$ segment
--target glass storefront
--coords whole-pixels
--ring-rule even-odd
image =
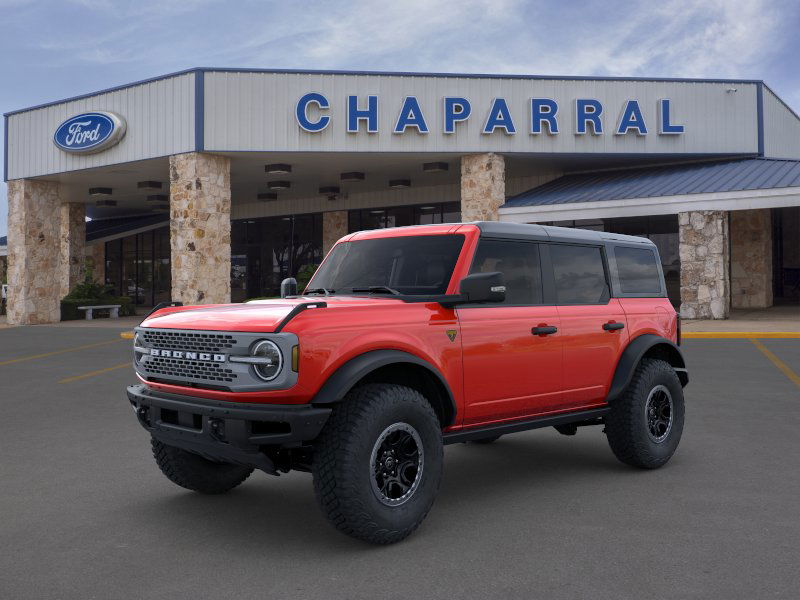
[[[170,301],[171,281],[169,227],[163,227],[105,243],[105,264],[106,284],[111,285],[116,295],[130,297],[136,305],[153,306],[161,302]]]
[[[678,215],[661,215],[651,216],[550,222],[541,224],[586,229],[644,237],[649,238],[657,246],[661,259],[668,295],[671,302],[676,307],[680,305],[680,266],[678,232]]]
[[[302,215],[238,220],[232,222],[231,241],[231,286],[232,302],[238,302],[259,297],[274,297],[280,295],[280,284],[283,278],[296,277],[301,290],[313,270],[322,261],[322,213]]]
[[[450,202],[448,203],[433,203],[426,205],[353,210],[349,211],[349,220],[348,224],[349,232],[402,226],[459,222],[461,218],[460,202]]]

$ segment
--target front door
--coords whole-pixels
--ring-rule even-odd
[[[538,243],[485,239],[479,242],[471,273],[499,271],[503,273],[507,290],[505,302],[501,304],[464,305],[457,309],[461,329],[464,371],[465,425],[513,419],[555,410],[562,404],[562,345],[559,333],[560,323],[556,306],[543,305],[541,267]]]

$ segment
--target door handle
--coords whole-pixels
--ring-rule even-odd
[[[531,331],[533,335],[543,335],[541,336],[553,334],[557,332],[557,327],[553,326],[536,326],[538,327],[533,327]]]
[[[607,331],[612,331],[619,330],[623,329],[626,326],[622,323],[606,322],[608,323],[603,324],[602,328]]]

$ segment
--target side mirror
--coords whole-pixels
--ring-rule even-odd
[[[296,278],[285,278],[281,283],[280,288],[280,292],[281,298],[285,298],[289,296],[296,296],[298,292],[297,283]]]
[[[464,302],[475,303],[491,302],[498,303],[505,301],[506,288],[502,272],[488,272],[486,273],[477,273],[471,274],[461,280],[459,289],[460,295],[464,297]]]

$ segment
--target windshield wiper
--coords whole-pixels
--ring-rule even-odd
[[[374,293],[388,293],[394,295],[401,295],[401,292],[387,286],[378,285],[380,286],[357,287],[351,288],[351,291],[355,293],[363,292]]]
[[[329,289],[322,287],[318,288],[313,288],[305,291],[304,294],[305,295],[322,294],[326,296],[333,295],[335,292],[335,290]]]

